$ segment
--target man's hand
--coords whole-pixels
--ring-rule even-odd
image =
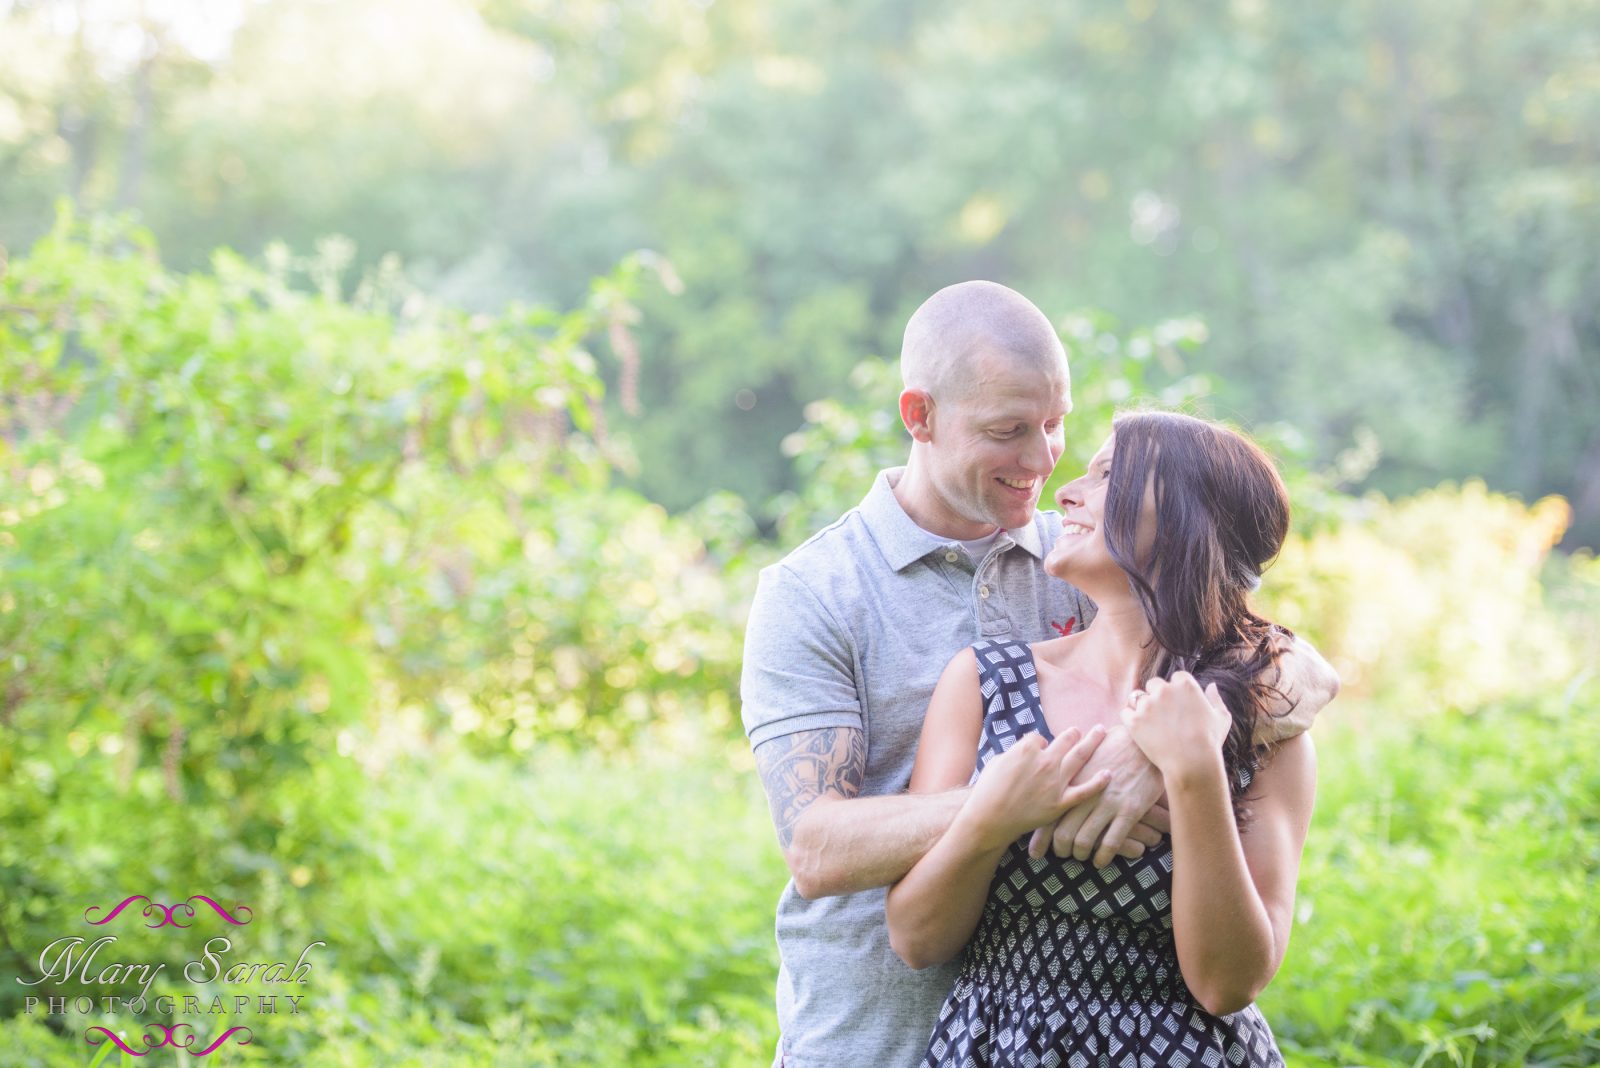
[[[1058,856],[1071,855],[1082,862],[1092,859],[1094,867],[1107,866],[1118,854],[1137,859],[1147,847],[1156,845],[1170,828],[1165,810],[1156,806],[1164,791],[1162,776],[1141,752],[1125,727],[1113,728],[1079,774],[1082,781],[1104,770],[1113,776],[1104,791],[1070,810],[1052,827],[1039,828],[1030,841],[1030,856],[1042,857],[1051,845]]]

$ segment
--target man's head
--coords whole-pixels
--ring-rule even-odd
[[[903,387],[899,412],[913,439],[910,469],[897,494],[913,519],[927,529],[952,538],[976,539],[998,527],[1015,528],[1031,523],[1040,492],[1062,451],[1062,418],[1070,408],[1070,384],[1065,353],[1050,321],[1028,300],[1007,287],[988,281],[970,281],[946,287],[933,295],[914,313],[906,327],[901,356]]]

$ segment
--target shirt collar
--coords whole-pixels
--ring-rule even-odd
[[[905,511],[894,495],[893,488],[906,471],[903,466],[880,471],[859,507],[868,529],[892,569],[898,572],[932,552],[953,543],[954,539],[943,538],[918,526]],[[1002,531],[995,544],[996,549],[1003,552],[1016,544],[1036,558],[1043,557],[1043,541],[1039,528],[1042,517],[1036,511],[1034,521],[1023,527]]]

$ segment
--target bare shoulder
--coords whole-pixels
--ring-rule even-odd
[[[973,648],[967,647],[958,652],[947,664],[935,688],[925,716],[910,783],[911,792],[937,792],[966,785],[976,765],[976,755],[983,719],[982,697],[977,659]]]

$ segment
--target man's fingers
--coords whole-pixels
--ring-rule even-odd
[[[1136,860],[1143,856],[1146,851],[1146,846],[1131,836],[1124,840],[1116,855],[1132,860]]]
[[[1075,837],[1079,829],[1088,817],[1092,806],[1089,803],[1071,808],[1056,825],[1052,838],[1052,846],[1055,854],[1063,858],[1072,854]]]
[[[1121,849],[1136,821],[1131,815],[1119,815],[1108,827],[1095,853],[1093,863],[1094,867],[1099,868],[1110,864]]]
[[[1030,839],[1028,850],[1030,857],[1036,859],[1045,857],[1055,830],[1055,824],[1050,824],[1035,830]]]
[[[1072,855],[1081,862],[1090,860],[1103,834],[1113,819],[1114,813],[1109,805],[1104,804],[1102,798],[1102,803],[1096,804],[1073,839]]]

